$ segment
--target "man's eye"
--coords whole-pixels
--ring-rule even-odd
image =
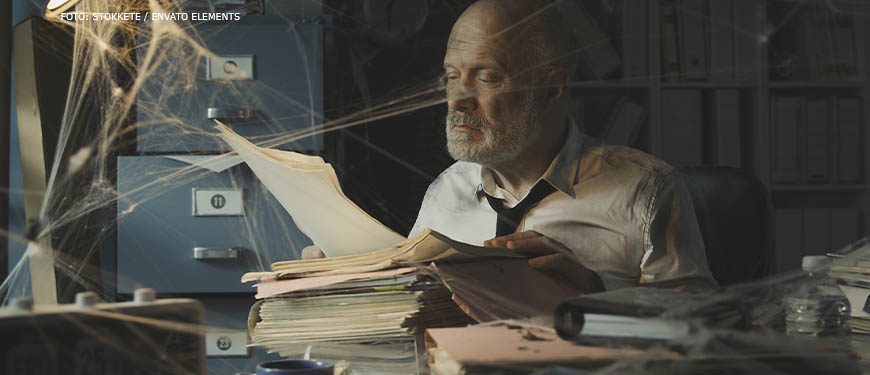
[[[499,77],[495,76],[479,76],[478,79],[481,82],[489,84],[496,83],[500,81]]]

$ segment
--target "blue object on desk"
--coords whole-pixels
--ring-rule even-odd
[[[256,374],[259,375],[332,375],[334,371],[334,367],[332,363],[322,361],[310,360],[303,360],[291,359],[289,360],[284,360],[260,363],[257,367]]]

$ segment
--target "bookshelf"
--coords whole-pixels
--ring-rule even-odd
[[[570,87],[577,104],[576,118],[587,133],[607,139],[616,118],[630,118],[638,131],[630,145],[659,156],[677,166],[684,164],[734,164],[756,175],[770,190],[778,221],[774,230],[778,237],[776,270],[781,272],[799,267],[802,255],[817,254],[845,244],[844,238],[856,239],[870,231],[870,94],[868,13],[832,12],[840,2],[773,0],[652,0],[645,3],[646,75],[626,76],[628,69],[621,68],[604,77],[588,77]],[[689,42],[679,41],[681,27],[698,27],[698,19],[681,21],[699,14],[704,26],[706,60],[699,65],[708,69],[700,78],[698,72],[673,71],[674,61],[693,64],[698,61],[674,55],[673,46],[684,46]],[[584,10],[597,20],[616,53],[626,57],[622,42],[633,39],[618,22],[631,17],[618,8],[604,9],[588,6]],[[697,139],[701,148],[688,151],[692,156],[675,162],[670,150],[675,142],[687,143],[674,129],[673,121],[691,123],[689,139]],[[720,138],[730,137],[733,150],[735,136],[721,133],[722,123],[738,122],[737,154],[723,155]],[[845,154],[847,147],[858,145],[859,166],[856,179],[853,171],[841,172],[844,154],[854,159],[856,153]],[[645,108],[643,117],[617,116],[620,101],[629,100]],[[711,70],[714,65],[722,66],[721,49],[732,52],[730,70]],[[825,61],[831,50],[824,50],[810,58],[809,46],[847,52]],[[737,114],[723,120],[721,103],[736,104]],[[731,6],[731,16],[710,16],[710,8]],[[843,35],[852,35],[854,46],[850,56],[842,43]],[[795,134],[777,138],[777,130],[787,135],[789,119],[794,118]],[[613,1],[620,6],[640,4],[644,0]],[[721,36],[724,29],[731,29],[730,46]],[[791,139],[796,141],[791,151],[775,154],[776,149],[788,151]],[[783,117],[791,107],[797,110],[791,117]],[[689,47],[698,46],[698,37],[694,37]],[[794,170],[782,171],[794,161]],[[828,39],[808,40],[824,34]],[[841,136],[840,127],[851,131]],[[669,46],[665,40],[676,37]],[[706,14],[696,11],[704,7]]]

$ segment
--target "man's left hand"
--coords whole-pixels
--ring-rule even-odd
[[[531,267],[546,274],[557,281],[578,288],[585,293],[591,293],[605,290],[599,276],[581,264],[569,249],[557,241],[551,239],[535,231],[525,231],[495,238],[484,242],[484,246],[505,248],[516,251],[521,254],[533,256],[528,262]]]

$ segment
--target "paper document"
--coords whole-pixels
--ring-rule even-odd
[[[292,152],[258,147],[237,134],[217,120],[220,136],[246,163],[259,179],[289,213],[300,230],[310,238],[316,246],[320,247],[327,256],[333,257],[357,254],[390,247],[406,238],[382,224],[362,210],[343,194],[333,167],[321,158]]]
[[[480,247],[455,241],[430,229],[426,229],[409,239],[404,240],[390,247],[360,254],[336,257],[273,262],[271,272],[250,272],[243,275],[241,281],[245,282],[269,279],[283,279],[318,276],[350,274],[383,270],[400,266],[418,265],[436,261],[472,261],[490,258],[527,258],[527,256],[508,249]]]

